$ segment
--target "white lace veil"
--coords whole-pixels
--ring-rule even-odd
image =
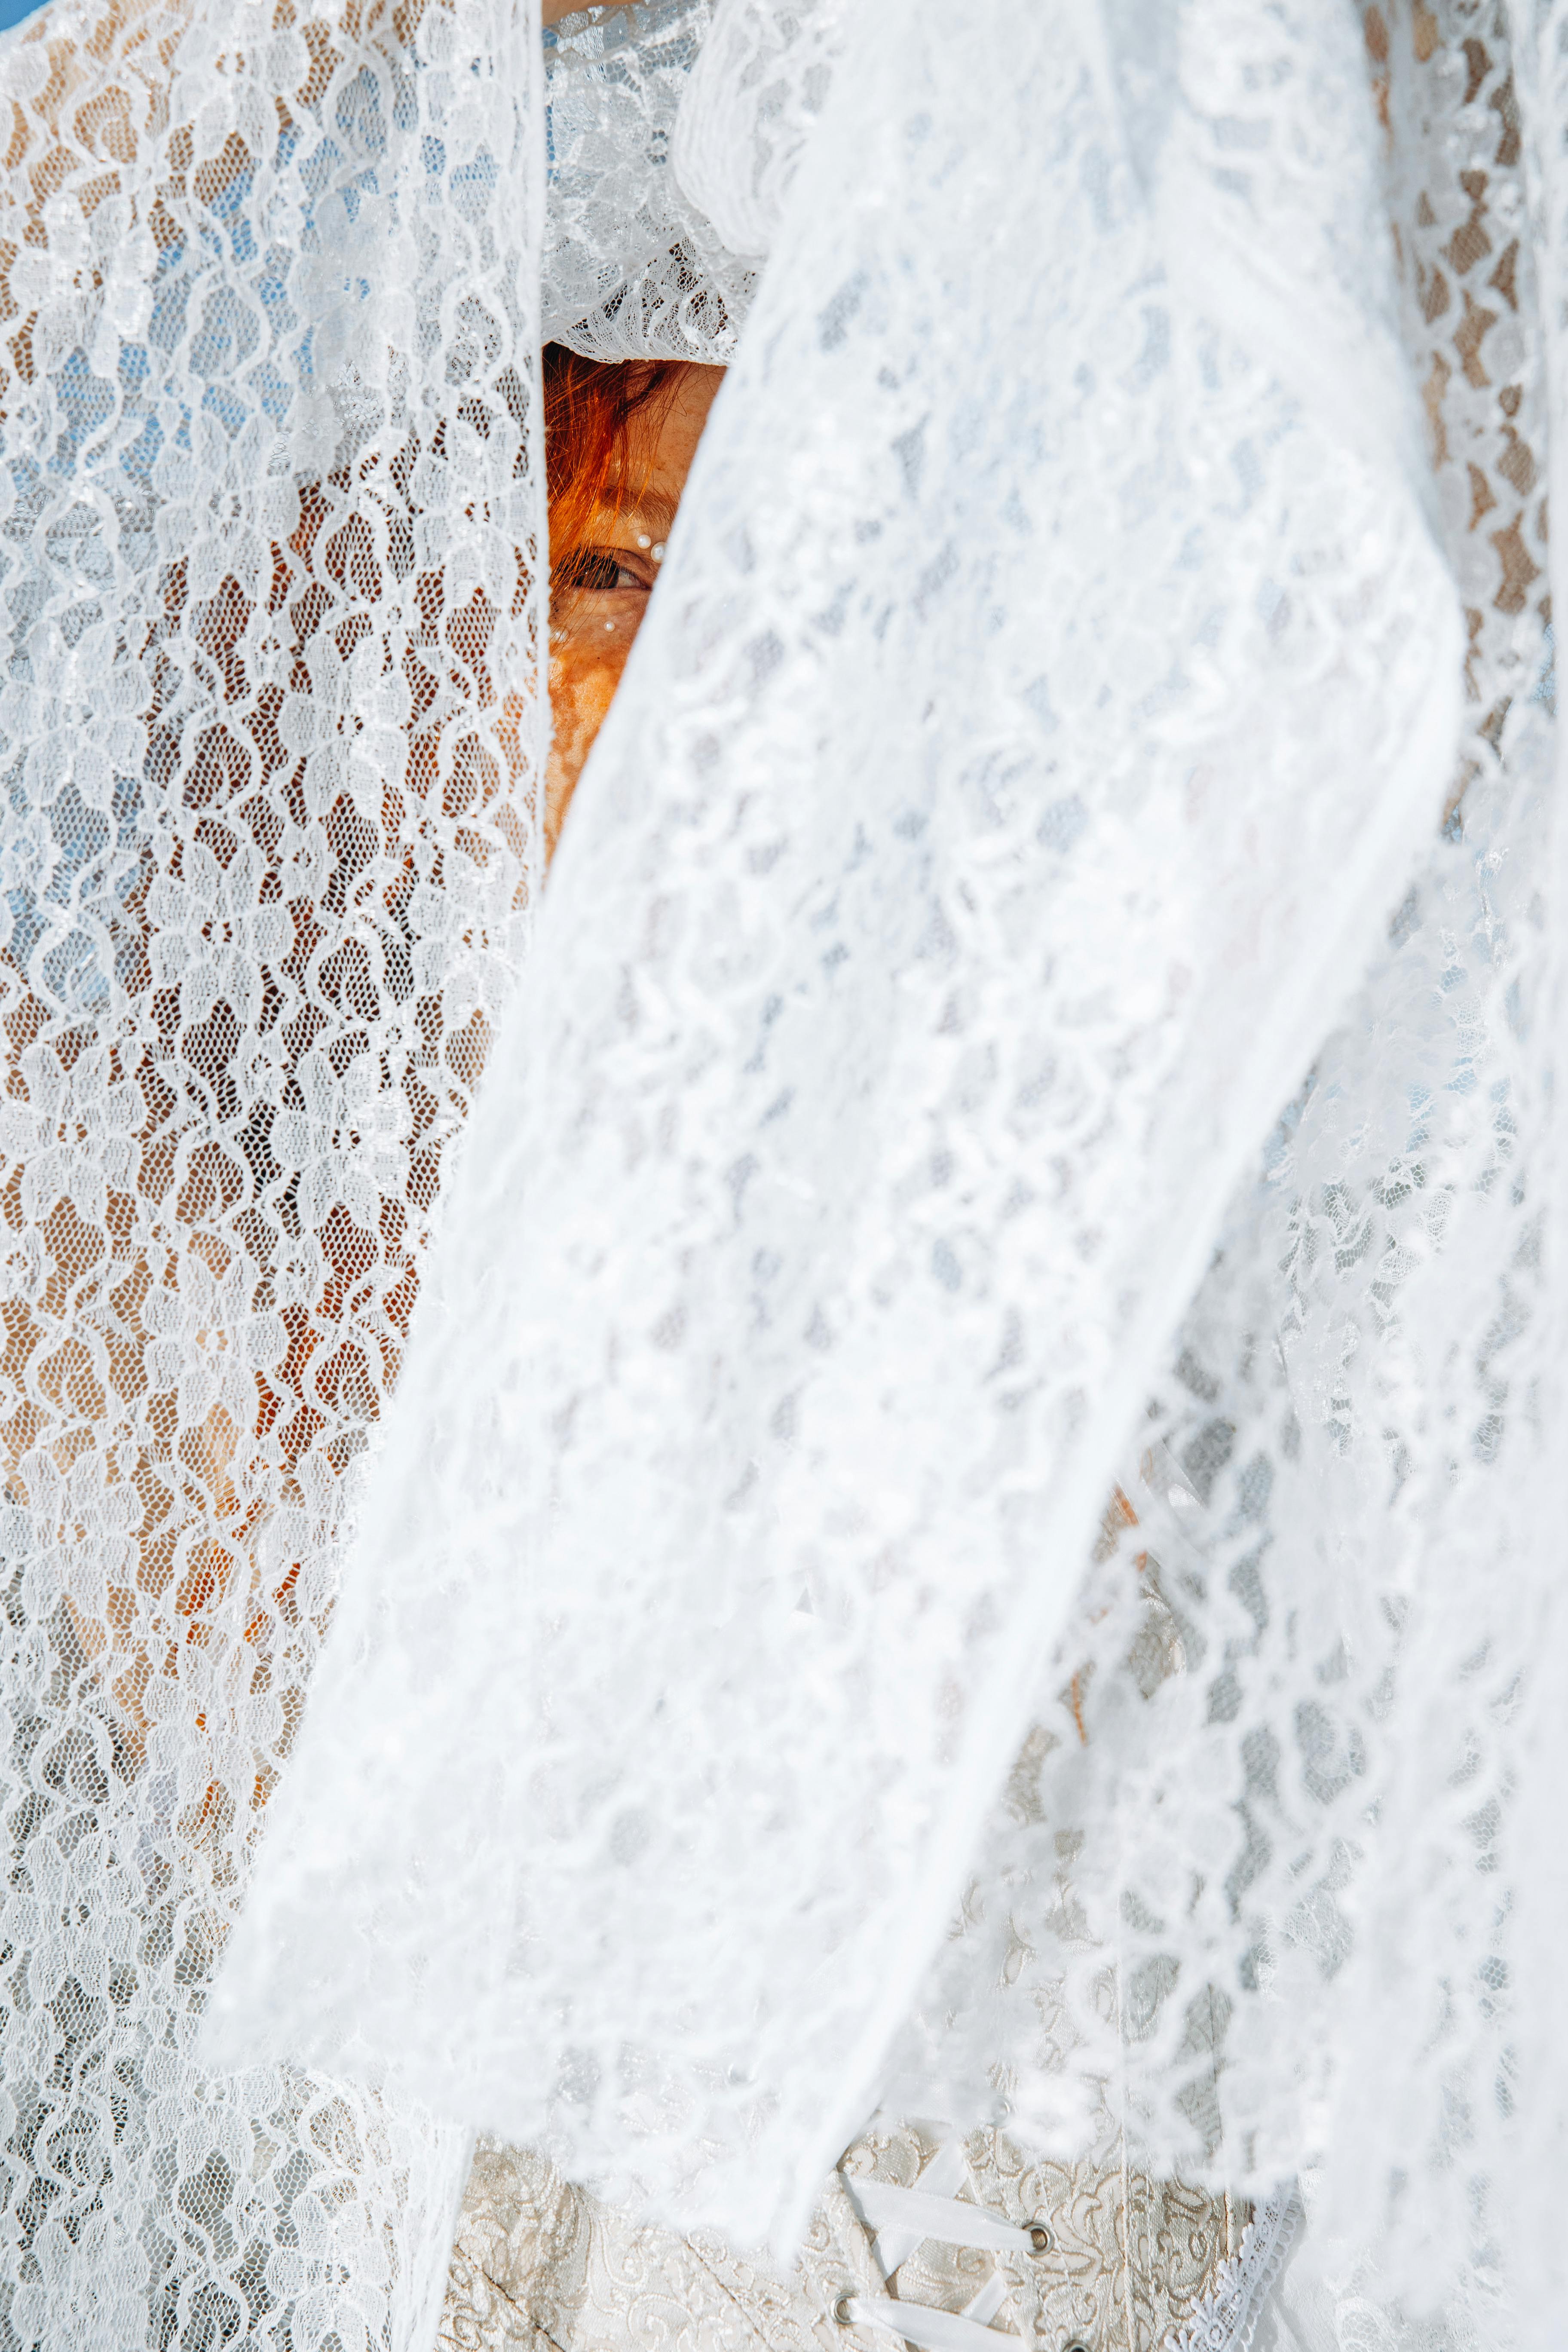
[[[1251,0],[789,8],[665,2],[559,28],[545,117],[532,28],[505,3],[299,12],[50,10],[0,56],[13,100],[5,419],[7,1244],[10,2326],[18,2343],[421,2342],[471,2121],[511,2132],[672,2216],[787,2243],[826,2166],[879,2095],[1080,2153],[1103,2136],[1253,2190],[1302,2172],[1321,2242],[1458,2329],[1550,2342],[1563,2090],[1555,2018],[1562,1255],[1552,1109],[1561,912],[1545,502],[1562,370],[1563,10],[1465,0],[1285,12]],[[659,586],[541,901],[538,887],[542,328],[584,352],[731,359]],[[427,1249],[442,1150],[464,1139]],[[531,924],[528,987],[500,1010]]]
[[[427,2335],[441,2284],[465,2136],[285,2063],[219,2077],[195,2063],[191,2040],[262,1811],[299,1721],[365,1447],[402,1350],[442,1160],[464,1117],[535,897],[541,510],[536,310],[542,186],[535,37],[510,6],[332,9],[66,3],[38,16],[0,51],[12,137],[4,180],[3,713],[5,1167],[5,2008],[6,2342],[41,2347],[400,2345]]]

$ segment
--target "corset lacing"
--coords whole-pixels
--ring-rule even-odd
[[[847,2193],[873,2239],[873,2254],[889,2284],[900,2266],[921,2242],[933,2238],[952,2245],[1037,2258],[1049,2252],[1053,2237],[1043,2218],[1017,2225],[954,2192],[968,2180],[968,2168],[961,2141],[947,2141],[921,2172],[918,2187],[905,2187],[856,2175],[842,2174]],[[872,2299],[847,2292],[835,2304],[835,2317],[842,2326],[868,2326],[888,2333],[923,2352],[999,2352],[999,2346],[1024,2341],[1014,2331],[994,2329],[990,2324],[1006,2296],[1006,2280],[998,2268],[959,2313],[891,2296]]]

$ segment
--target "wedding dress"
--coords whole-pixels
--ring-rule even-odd
[[[908,2126],[866,2136],[830,2180],[792,2273],[784,2277],[710,2231],[689,2239],[635,2221],[568,2187],[543,2159],[481,2144],[468,2187],[439,2341],[468,2352],[510,2352],[542,2336],[590,2352],[668,2341],[718,2340],[769,2352],[875,2347],[889,2335],[942,2352],[1005,2352],[1008,2340],[1132,2348],[1170,2344],[1185,2352],[1279,2342],[1279,2276],[1291,2251],[1300,2212],[1289,2197],[1275,2200],[1254,2222],[1234,2200],[1139,2176],[1121,2161],[1031,2164],[993,2132],[956,2140]],[[867,2202],[884,2222],[874,2234]]]
[[[18,2345],[428,2342],[474,2125],[489,2130],[468,2192],[447,2324],[587,2335],[917,2333],[989,2294],[986,2328],[1261,2329],[1300,2174],[1328,2341],[1552,2340],[1561,2066],[1553,2043],[1561,1617],[1552,1569],[1562,1336],[1552,1080],[1560,1023],[1547,509],[1559,374],[1564,53],[1552,7],[931,9],[643,6],[557,27],[547,120],[533,28],[500,5],[300,12],[54,8],[8,44],[5,740],[8,1746],[7,2322]],[[542,494],[535,360],[542,330],[597,356],[691,355],[730,363],[656,601],[541,898]],[[963,2248],[954,2204],[1072,2241],[1085,2304],[1016,2236]],[[937,2200],[902,2261],[856,2179]],[[1186,2267],[1126,2256],[1137,2213],[1189,2214]]]

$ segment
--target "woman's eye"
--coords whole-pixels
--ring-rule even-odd
[[[594,547],[576,551],[554,569],[553,581],[556,589],[583,593],[646,592],[651,584],[647,578],[617,551]]]

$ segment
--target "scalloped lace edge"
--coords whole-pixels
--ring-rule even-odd
[[[1164,2336],[1161,2352],[1249,2352],[1268,2296],[1279,2279],[1303,2220],[1303,2209],[1295,2181],[1278,2188],[1260,2208],[1244,2233],[1239,2253],[1220,2267],[1212,2291],[1185,2323]]]

